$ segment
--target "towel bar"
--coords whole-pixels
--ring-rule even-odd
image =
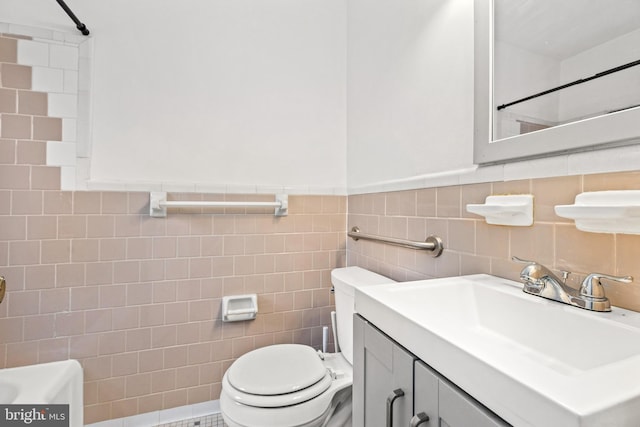
[[[287,216],[288,210],[288,194],[278,194],[274,202],[222,201],[167,201],[167,192],[150,192],[150,217],[166,217],[168,208],[172,207],[177,208],[190,208],[194,207],[213,208],[236,207],[258,208],[271,207],[275,208],[274,216]]]

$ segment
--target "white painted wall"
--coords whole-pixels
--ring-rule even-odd
[[[501,41],[496,41],[494,49],[494,88],[495,104],[500,105],[558,86],[561,82],[560,77],[560,61],[553,58],[538,54]],[[558,97],[556,93],[552,93],[536,100],[529,101],[509,107],[510,111],[527,116],[538,117],[543,120],[558,121]]]
[[[472,166],[473,101],[473,0],[426,1],[422,0],[348,0],[348,71],[347,78],[348,100],[348,186],[353,192],[370,185]]]
[[[560,99],[560,121],[568,120],[636,105],[640,104],[640,66],[636,66],[626,70],[564,90]],[[567,82],[591,76],[602,71],[640,59],[640,30],[636,30],[585,51],[561,62],[561,81]]]
[[[94,34],[93,119],[94,135],[91,180],[106,182],[164,184],[170,189],[182,189],[263,192],[292,186],[294,192],[355,193],[623,170],[640,169],[640,145],[477,168],[473,163],[473,0],[181,0],[86,0],[68,2]],[[73,25],[53,1],[45,0],[1,0],[0,15],[4,21],[71,32]]]
[[[91,31],[94,38],[93,88],[93,140],[90,179],[95,182],[181,184],[186,190],[195,183],[203,187],[250,190],[289,187],[301,191],[344,192],[346,180],[346,63],[345,50],[346,12],[343,0],[279,0],[261,1],[239,0],[85,0],[69,1],[69,5]],[[47,0],[3,0],[0,4],[0,15],[5,22],[74,32],[73,24],[55,2]]]
[[[568,58],[561,60],[541,55],[504,42],[497,41],[495,47],[494,67],[495,83],[495,104],[499,105],[511,101],[595,74],[636,60],[640,54],[640,30],[636,30]],[[640,84],[638,67],[631,69],[559,91],[524,103],[511,106],[505,111],[509,114],[534,118],[542,123],[547,122],[555,124],[592,116],[638,104],[640,100],[638,89]],[[504,134],[497,137],[506,137],[514,135]]]
[[[494,47],[494,103],[496,107],[548,89],[559,85],[560,61],[550,57],[535,53],[509,43],[496,40]],[[557,92],[522,103],[513,105],[505,109],[495,111],[493,138],[500,139],[521,135],[521,121],[549,125],[555,125],[558,120],[558,114],[559,94]]]

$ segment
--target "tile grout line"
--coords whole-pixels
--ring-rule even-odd
[[[154,427],[228,427],[224,422],[221,414],[218,413],[205,416],[197,417],[157,425]]]

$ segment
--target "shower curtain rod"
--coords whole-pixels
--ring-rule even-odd
[[[501,110],[513,105],[527,101],[553,92],[593,80],[611,74],[639,65],[640,65],[640,59],[632,62],[625,64],[603,71],[592,76],[574,81],[533,95],[504,104],[498,106],[496,110]]]
[[[76,24],[76,28],[84,35],[87,36],[91,33],[90,32],[84,23],[81,22],[66,4],[63,0],[56,0],[57,2],[67,14],[74,22]]]

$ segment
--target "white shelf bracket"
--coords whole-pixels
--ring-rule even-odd
[[[529,194],[523,195],[508,195],[488,196],[484,204],[467,204],[466,208],[468,212],[483,216],[488,224],[497,225],[522,226],[531,226],[533,223],[533,195]]]

